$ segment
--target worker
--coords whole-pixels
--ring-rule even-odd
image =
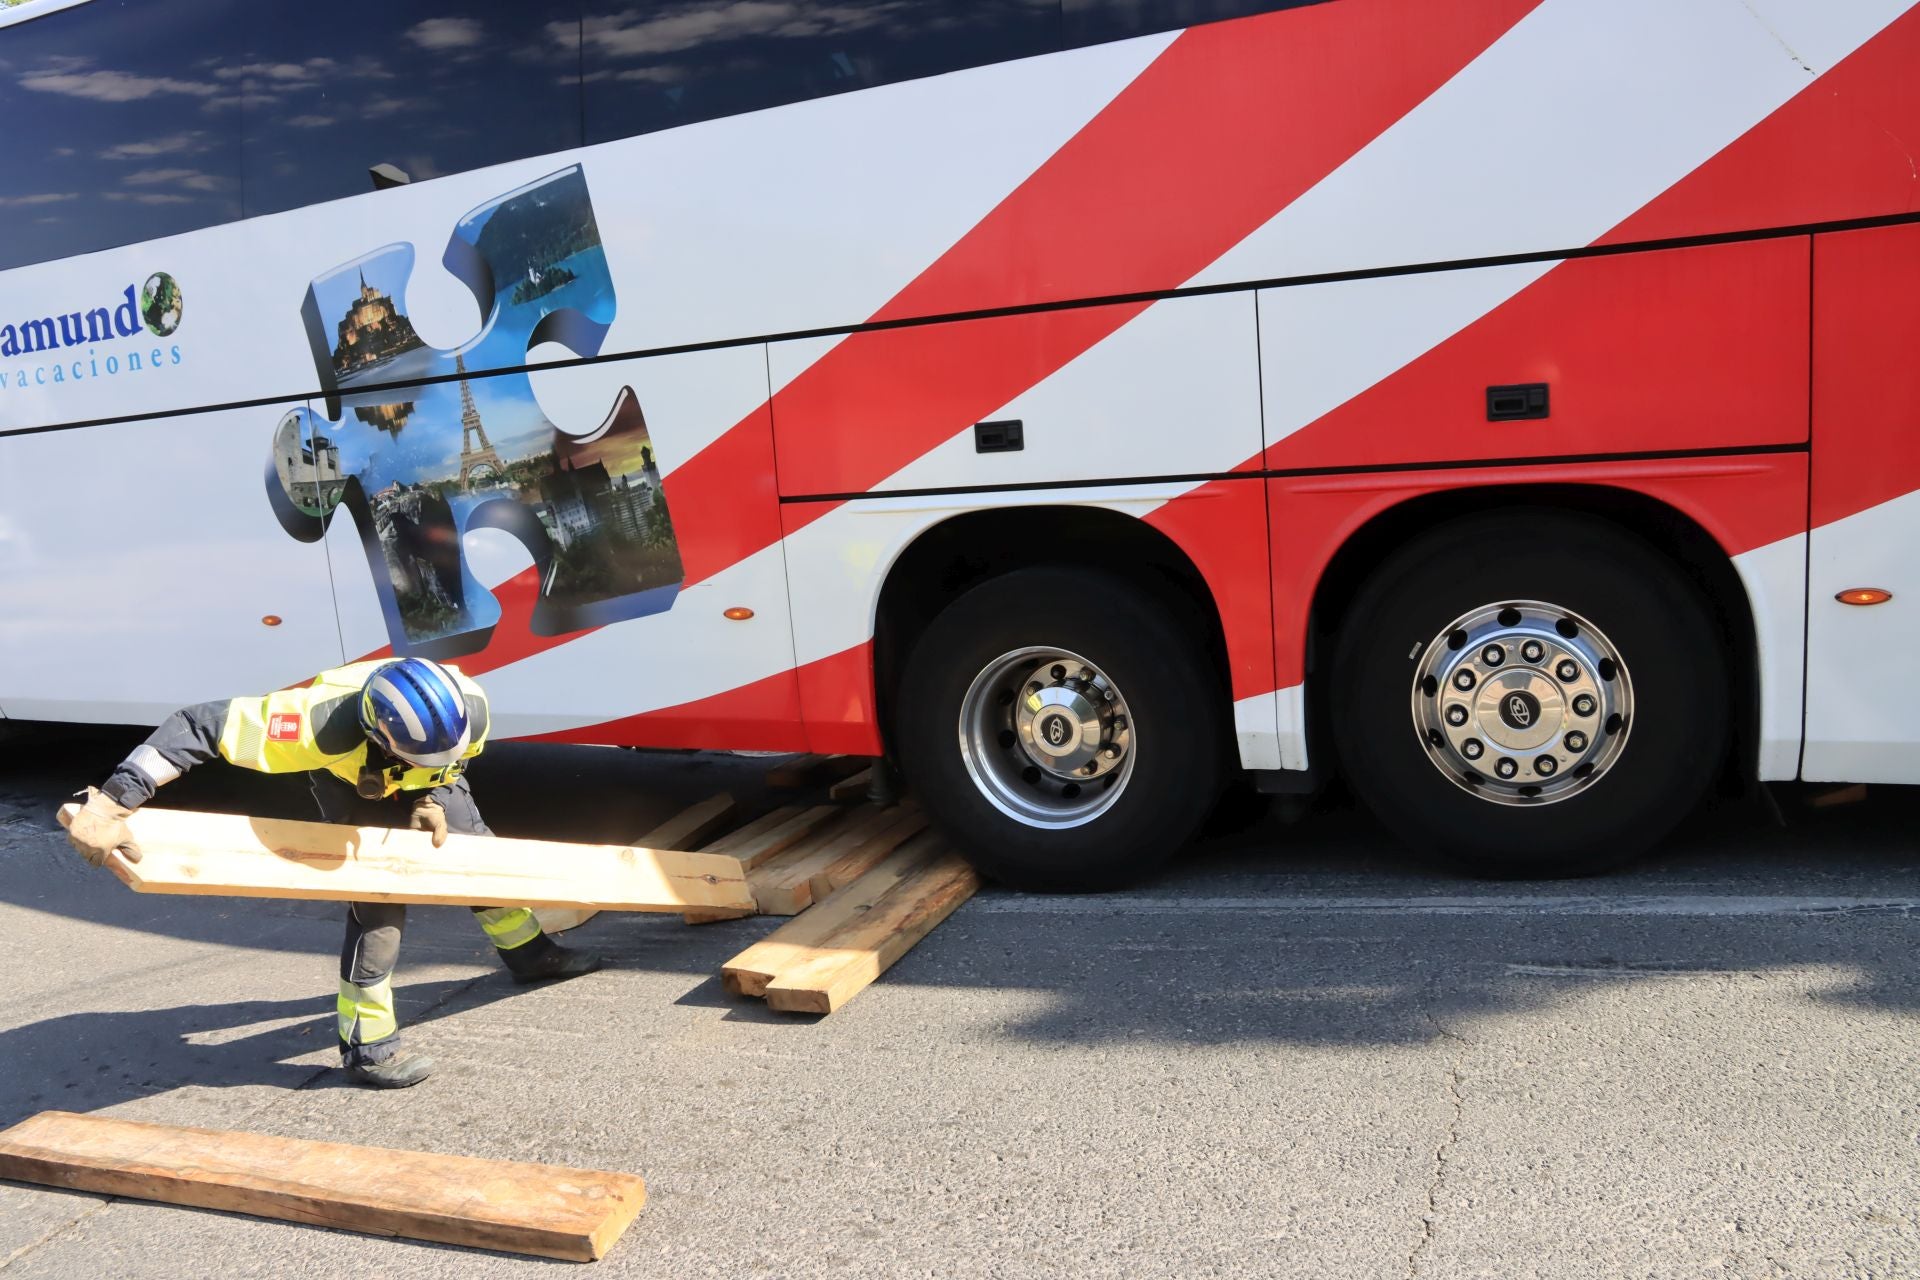
[[[478,685],[455,668],[411,657],[349,665],[320,673],[307,686],[254,697],[204,703],[178,710],[124,760],[100,788],[87,788],[87,800],[69,828],[69,839],[89,863],[98,866],[116,849],[133,862],[140,858],[126,819],[164,784],[217,755],[236,765],[268,773],[306,772],[323,821],[353,826],[402,827],[429,832],[436,848],[450,832],[489,836],[464,776],[465,764],[483,750],[488,732],[488,702]],[[405,921],[405,905],[361,902],[348,906],[337,1009],[343,1067],[353,1082],[370,1087],[401,1089],[430,1076],[435,1062],[401,1044],[391,985]],[[599,957],[562,947],[547,937],[527,907],[471,908],[514,980],[525,983],[580,976],[601,967]]]

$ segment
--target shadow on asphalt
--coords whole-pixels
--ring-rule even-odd
[[[1113,899],[1054,904],[989,889],[888,976],[891,983],[1038,993],[1038,1006],[999,1026],[999,1034],[1082,1045],[1146,1037],[1196,1044],[1256,1041],[1342,1046],[1418,1043],[1470,1032],[1476,1021],[1573,1000],[1607,982],[1686,981],[1791,969],[1832,970],[1815,999],[1903,1013],[1920,1012],[1913,920],[1896,904],[1920,901],[1920,788],[1875,788],[1863,803],[1822,809],[1811,802],[1827,788],[1778,788],[1779,811],[1763,797],[1712,802],[1647,861],[1605,878],[1535,883],[1475,881],[1413,863],[1369,818],[1335,801],[1290,826],[1269,823],[1202,843],[1160,880]],[[44,1106],[96,1107],[184,1084],[302,1083],[313,1069],[276,1063],[329,1042],[313,998],[283,1002],[57,1017],[1,1034],[0,1119]],[[755,809],[783,801],[761,790],[762,760],[504,743],[472,772],[488,821],[500,834],[615,842],[713,791],[731,788]],[[263,915],[338,916],[336,904],[262,904],[137,897],[90,873],[59,844],[56,856],[0,857],[0,902],[153,933],[247,946],[306,946],[283,929],[279,943],[260,935]],[[714,976],[725,959],[778,924],[764,919],[688,930],[676,921],[609,915],[581,931],[612,967],[688,975],[682,1006],[725,1010],[727,1020],[781,1024],[801,1036],[834,1034],[832,1022],[788,1018],[725,995]],[[67,733],[39,747],[0,749],[0,848],[13,837],[56,840],[51,807],[74,786],[101,779],[140,733]],[[309,817],[303,783],[208,767],[167,789],[169,806]],[[1544,900],[1574,895],[1599,902],[1583,914],[1514,907],[1466,912],[1324,910],[1316,902],[1372,897]],[[1850,899],[1832,911],[1740,912],[1614,910],[1638,900],[1702,896]],[[502,982],[407,986],[402,1001],[454,1014],[511,992]],[[252,1026],[278,1017],[304,1021],[177,1057],[181,1036],[211,1026]],[[429,909],[409,929],[409,947],[455,937],[479,959],[465,922]],[[165,1060],[167,1079],[149,1079],[116,1063]]]
[[[135,1011],[65,1014],[0,1032],[0,1129],[46,1109],[88,1112],[188,1086],[213,1089],[262,1085],[289,1089],[351,1087],[339,1072],[288,1061],[325,1049],[327,1068],[335,1064],[333,1019],[322,998],[314,997],[219,1004],[193,1004]],[[412,984],[396,989],[402,1025],[417,1026],[510,996],[517,990],[503,974]],[[228,1038],[222,1033],[274,1023],[264,1029]]]

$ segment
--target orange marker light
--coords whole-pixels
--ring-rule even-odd
[[[748,620],[755,616],[753,609],[746,607],[736,606],[728,608],[723,611],[723,616],[729,620],[738,621]]]
[[[1875,588],[1854,588],[1844,590],[1836,594],[1835,599],[1841,603],[1854,606],[1868,606],[1886,603],[1892,599],[1892,593],[1883,589]]]
[[[276,627],[281,625],[283,619],[278,615],[269,614],[263,616],[261,620],[264,625],[270,627]]]

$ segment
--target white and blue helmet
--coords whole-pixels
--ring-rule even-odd
[[[368,678],[361,695],[360,722],[369,739],[395,758],[419,768],[444,768],[465,756],[471,737],[466,697],[452,674],[445,668],[424,658],[408,657],[381,665]]]

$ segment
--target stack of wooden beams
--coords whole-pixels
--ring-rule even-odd
[[[528,905],[550,933],[576,927],[602,910],[677,912],[695,924],[762,914],[799,917],[726,965],[722,976],[736,993],[766,998],[774,1009],[828,1014],[875,979],[979,887],[978,877],[927,830],[927,819],[911,800],[886,808],[864,803],[866,776],[859,761],[830,757],[777,765],[775,775],[828,788],[829,803],[783,806],[740,825],[736,801],[722,793],[694,805],[627,845],[592,845],[452,834],[438,850],[423,832],[142,808],[129,822],[143,855],[137,862],[114,853],[108,861],[112,872],[137,892],[412,903]],[[70,823],[78,806],[66,805],[59,816]]]
[[[979,876],[964,860],[930,837],[914,840],[881,858],[862,874],[724,964],[723,982],[733,994],[764,998],[774,1010],[825,1015],[834,1012],[881,975],[979,888]]]
[[[704,924],[757,914],[798,917],[727,963],[721,974],[728,989],[738,995],[763,998],[776,1010],[822,1014],[833,1012],[883,973],[979,887],[977,874],[927,830],[927,818],[911,800],[886,808],[855,802],[867,794],[869,775],[861,761],[810,755],[776,765],[767,776],[770,787],[798,788],[831,782],[828,804],[782,806],[736,827],[734,802],[723,794],[697,804],[635,842],[651,849],[686,849],[735,859],[755,901],[754,908],[694,908],[684,914],[690,924]],[[550,929],[569,924],[541,912]]]

